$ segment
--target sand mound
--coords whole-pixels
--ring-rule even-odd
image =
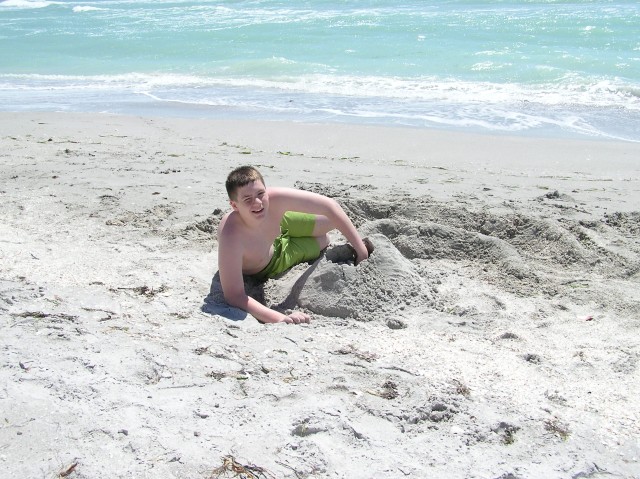
[[[428,283],[418,273],[414,264],[403,256],[393,244],[383,235],[377,234],[370,237],[376,248],[369,261],[356,267],[350,262],[344,263],[331,261],[325,257],[316,264],[300,292],[297,302],[299,306],[321,315],[339,317],[350,317],[365,321],[385,316],[398,311],[405,306],[419,304],[435,306],[435,294]]]
[[[440,311],[467,310],[455,301],[449,304],[437,292],[443,273],[454,264],[464,268],[463,277],[476,279],[511,294],[522,295],[568,296],[580,302],[585,289],[592,299],[594,291],[579,280],[585,271],[596,274],[603,282],[596,292],[603,302],[617,309],[636,310],[637,304],[609,292],[606,279],[625,279],[638,273],[640,262],[629,234],[637,223],[637,214],[613,214],[601,220],[580,221],[566,217],[551,218],[526,208],[510,213],[497,213],[484,210],[473,211],[465,205],[439,203],[427,197],[415,198],[403,197],[390,202],[355,199],[338,188],[324,189],[313,183],[312,190],[335,197],[359,226],[360,232],[373,240],[376,250],[369,260],[355,267],[345,246],[333,246],[310,267],[301,265],[274,281],[268,281],[264,289],[249,287],[255,297],[280,310],[302,308],[318,315],[340,318],[353,318],[363,321],[387,319],[409,307],[418,306]],[[570,202],[571,197],[555,192],[532,200],[537,203],[549,199]],[[442,269],[437,266],[443,262],[447,263]],[[615,247],[624,242],[625,248]]]

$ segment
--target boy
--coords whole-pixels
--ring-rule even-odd
[[[356,264],[368,258],[369,254],[367,247],[343,210],[335,200],[312,192],[287,188],[266,188],[262,175],[252,166],[243,166],[232,171],[227,178],[226,187],[232,210],[223,217],[218,228],[218,263],[220,280],[225,299],[231,305],[245,310],[261,321],[267,323],[309,323],[309,315],[298,311],[285,315],[263,305],[246,294],[244,287],[243,274],[261,278],[273,277],[299,263],[316,259],[329,244],[328,232],[337,228],[352,245],[356,253]]]

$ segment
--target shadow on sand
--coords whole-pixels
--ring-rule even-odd
[[[246,294],[264,305],[282,313],[295,309],[298,305],[299,297],[309,278],[325,255],[330,261],[335,261],[346,254],[343,250],[336,246],[337,251],[323,251],[319,258],[312,263],[301,274],[288,270],[273,278],[274,280],[285,279],[293,274],[299,274],[282,300],[282,294],[270,294],[270,289],[267,282],[245,276],[244,281]],[[233,321],[241,321],[247,319],[247,312],[229,305],[225,300],[220,281],[219,272],[216,272],[212,280],[209,294],[204,298],[201,310],[208,314],[220,316]],[[267,304],[267,300],[276,304]]]

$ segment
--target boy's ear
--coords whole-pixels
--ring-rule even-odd
[[[237,205],[235,201],[231,200],[230,199],[229,203],[231,207],[234,211],[237,211]]]

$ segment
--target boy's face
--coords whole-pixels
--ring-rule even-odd
[[[269,201],[268,195],[264,185],[260,180],[256,180],[248,184],[239,188],[236,193],[236,200],[230,200],[231,207],[241,215],[241,217],[248,219],[260,219],[265,217],[268,209]]]

